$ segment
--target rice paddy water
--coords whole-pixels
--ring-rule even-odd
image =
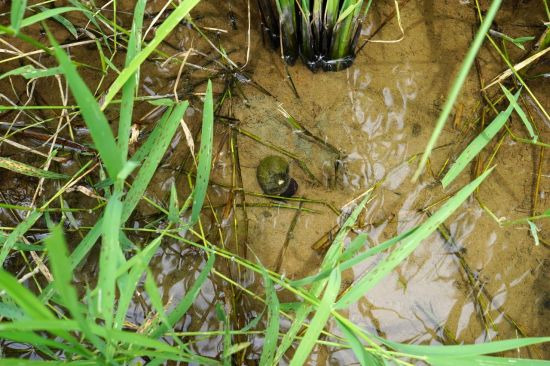
[[[549,90],[545,42],[550,14],[545,0],[496,5],[490,34],[472,60],[454,104],[447,106],[450,91],[485,16],[491,17],[489,2],[389,1],[183,1],[178,4],[160,1],[122,1],[87,3],[73,0],[59,4],[32,2],[0,6],[0,115],[0,260],[0,364],[31,364],[39,360],[86,364],[170,364],[411,365],[538,364],[550,358],[548,345],[550,304],[548,247],[550,240]],[[298,183],[291,197],[268,196],[258,182],[257,166],[268,155],[289,163],[288,175]],[[516,75],[505,77],[508,62],[515,65]],[[432,134],[438,118],[443,121],[439,136]],[[429,140],[434,141],[431,153],[421,160]],[[341,72],[311,73],[319,69]]]

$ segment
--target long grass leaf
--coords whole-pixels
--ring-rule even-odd
[[[22,20],[21,24],[21,28],[23,28],[50,18],[53,18],[61,14],[72,11],[88,11],[82,8],[72,7],[59,7],[50,9],[42,8],[43,10],[40,12],[26,18]],[[88,13],[92,13],[89,10]]]
[[[33,211],[26,219],[19,224],[17,226],[8,236],[4,242],[0,251],[0,267],[1,269],[6,258],[16,243],[19,237],[25,234],[36,222],[42,215],[42,213],[37,211]]]
[[[104,345],[97,336],[93,335],[87,322],[84,318],[79,300],[75,289],[72,285],[72,277],[73,273],[70,269],[70,261],[63,233],[60,227],[57,226],[52,229],[51,234],[45,241],[49,257],[54,280],[53,284],[62,300],[62,304],[68,309],[75,320],[79,323],[81,330],[97,349],[104,352]]]
[[[128,143],[132,118],[136,89],[139,79],[139,69],[136,69],[134,73],[123,86],[122,91],[118,132],[118,143],[123,161],[127,160],[128,148]],[[134,15],[130,37],[128,44],[125,63],[125,67],[128,67],[141,48],[141,39],[143,22],[146,0],[138,0],[135,6]]]
[[[202,286],[208,277],[213,267],[215,260],[215,255],[211,253],[204,267],[195,281],[183,298],[170,313],[168,316],[170,326],[173,327],[178,322],[191,306],[197,297]],[[151,330],[150,335],[153,338],[158,338],[169,329],[164,325],[162,324]]]
[[[111,102],[114,97],[120,90],[127,81],[131,78],[141,65],[147,58],[169,34],[188,14],[192,8],[200,2],[200,0],[184,0],[175,8],[161,25],[155,30],[155,36],[147,46],[134,57],[130,64],[126,67],[112,84],[104,100],[103,109]]]
[[[182,102],[175,107],[172,112],[163,125],[159,125],[155,128],[159,128],[159,133],[149,137],[156,139],[150,144],[155,147],[149,153],[135,178],[131,188],[128,192],[125,198],[122,219],[122,223],[126,222],[142,197],[154,174],[167,148],[179,125],[179,122],[183,116],[188,106],[188,102]]]
[[[116,277],[118,278],[130,268],[130,272],[125,276],[119,279],[119,285],[120,293],[117,310],[114,322],[114,328],[121,329],[135,290],[142,275],[145,271],[149,263],[156,251],[162,241],[162,237],[158,237],[151,242],[147,247],[124,263],[123,268],[118,268]]]
[[[80,107],[80,111],[88,128],[95,146],[97,149],[108,172],[110,177],[114,180],[121,169],[123,165],[119,148],[117,146],[112,132],[106,117],[101,111],[97,102],[67,55],[57,43],[52,34],[48,30],[48,36],[53,47],[55,55],[66,77],[72,93],[77,102]]]
[[[71,366],[93,366],[97,365],[97,361],[89,361],[85,360],[77,361],[48,361],[28,360],[16,358],[6,358],[2,360],[2,366],[62,366],[66,365]]]
[[[41,349],[45,347],[58,349],[62,350],[68,354],[72,354],[79,355],[85,358],[90,358],[91,353],[82,352],[79,348],[72,347],[62,342],[45,337],[29,331],[15,330],[17,331],[0,331],[0,339],[7,339],[24,344],[30,344],[34,347]],[[52,351],[51,357],[55,357],[55,355]],[[4,364],[2,359],[2,365]]]
[[[156,125],[152,132],[149,135],[147,139],[134,154],[131,158],[132,161],[139,164],[150,154],[152,150],[156,148],[156,144],[162,131],[165,127],[167,120],[171,115],[173,110],[172,106],[165,111],[161,117],[156,123]]]
[[[464,169],[469,162],[479,153],[500,130],[505,124],[513,110],[513,106],[511,103],[506,110],[499,113],[491,123],[485,128],[483,132],[474,139],[460,155],[441,181],[443,188],[447,187]],[[515,97],[516,101],[519,94],[519,90]]]
[[[334,302],[340,288],[341,278],[340,268],[336,267],[329,278],[323,297],[310,323],[307,331],[299,345],[290,363],[290,366],[299,366],[304,365],[318,339],[330,316]]]
[[[461,357],[428,357],[427,361],[433,366],[505,366],[525,366],[550,365],[550,361],[514,358],[502,357],[477,356],[463,358]]]
[[[269,366],[273,364],[273,359],[274,357],[278,339],[280,323],[279,314],[279,302],[275,288],[264,267],[261,267],[266,291],[266,303],[269,308],[267,326],[265,332],[265,337],[259,364],[261,366]]]
[[[119,233],[121,225],[122,207],[123,207],[118,195],[113,195],[109,200],[105,212],[105,216],[103,221],[102,234],[103,238],[102,243],[99,262],[99,271],[97,287],[98,289],[98,308],[104,319],[106,328],[112,328],[114,312],[115,296],[116,270],[118,266],[120,246],[119,239]]]
[[[198,159],[199,159],[196,182],[194,186],[192,212],[189,225],[193,225],[198,221],[201,209],[207,192],[212,160],[213,128],[214,114],[214,110],[211,81],[209,79],[207,86],[203,110],[201,141]]]
[[[384,366],[384,361],[377,356],[367,351],[361,342],[358,338],[348,326],[337,319],[337,323],[343,334],[346,339],[350,345],[357,359],[362,366]]]
[[[10,16],[11,26],[16,33],[18,33],[21,26],[22,21],[26,8],[27,0],[13,0],[11,6],[10,12]]]
[[[370,192],[368,192],[363,199],[352,212],[345,221],[332,243],[325,256],[321,265],[320,272],[331,271],[336,265],[340,256],[344,238],[346,237],[370,198]],[[274,363],[278,363],[283,356],[294,341],[298,333],[301,329],[305,321],[309,315],[312,309],[311,305],[303,303],[298,309],[295,314],[294,321],[283,337],[277,350],[275,357]],[[318,297],[321,293],[326,284],[327,280],[323,279],[313,283],[311,287],[310,292],[313,296]]]
[[[0,330],[26,330],[19,324],[26,323],[33,326],[37,326],[42,322],[50,323],[55,327],[64,321],[56,319],[50,311],[39,299],[7,272],[0,268],[0,286],[14,301],[25,313],[29,317],[33,320],[24,320],[11,323],[0,323]],[[83,351],[86,352],[79,344],[71,335],[60,328],[56,328],[49,332],[66,340]],[[27,329],[31,331],[36,329]]]
[[[41,178],[52,179],[65,179],[69,177],[66,175],[40,169],[8,158],[0,157],[0,167],[14,172],[28,176]]]
[[[502,0],[493,0],[491,5],[471,45],[461,66],[458,74],[452,85],[451,89],[443,107],[442,111],[437,121],[434,129],[419,163],[418,167],[413,177],[414,182],[422,172],[425,166],[429,156],[438,138],[441,133],[449,115],[469,72],[478,52],[502,2]]]
[[[528,338],[524,338],[496,341],[485,343],[469,345],[430,346],[422,345],[403,344],[376,337],[395,350],[413,355],[424,356],[442,356],[465,357],[475,356],[487,354],[491,354],[542,343],[550,342],[550,337]]]
[[[535,133],[533,127],[529,121],[526,114],[520,106],[517,101],[517,100],[507,88],[501,84],[500,85],[502,90],[509,101],[525,126],[532,140],[535,142],[538,140],[538,136]]]
[[[455,211],[483,181],[493,170],[490,169],[460,190],[457,194],[450,199],[433,215],[429,218],[409,236],[404,240],[402,244],[393,251],[390,255],[380,262],[362,278],[350,288],[349,292],[345,293],[340,299],[336,305],[337,309],[345,308],[358,300],[377,284],[416,249],[421,242],[425,239]]]

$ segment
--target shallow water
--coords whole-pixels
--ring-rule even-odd
[[[312,73],[301,64],[287,69],[299,98],[292,89],[278,54],[263,45],[257,25],[250,30],[250,59],[245,69],[253,82],[238,83],[232,99],[223,105],[216,131],[215,158],[209,202],[219,210],[204,213],[204,230],[211,242],[223,242],[225,246],[293,279],[315,273],[323,257],[323,250],[314,250],[342,220],[329,206],[349,212],[354,204],[347,204],[375,184],[381,183],[353,231],[368,233],[370,247],[422,223],[450,195],[471,180],[473,171],[466,171],[445,191],[437,181],[445,161],[456,157],[479,130],[469,125],[479,116],[479,77],[475,69],[470,73],[450,123],[446,127],[424,175],[416,184],[410,180],[444,101],[445,95],[473,36],[475,13],[467,2],[417,1],[408,1],[400,10],[406,37],[399,43],[368,43],[350,69],[337,73]],[[550,207],[550,160],[540,156],[539,148],[515,142],[507,136],[491,164],[498,166],[473,199],[469,199],[438,232],[432,235],[397,269],[344,314],[370,332],[400,342],[428,344],[468,343],[548,334],[550,296],[548,250],[542,245],[535,247],[527,226],[500,227],[480,204],[490,209],[497,217],[522,218]],[[219,301],[234,315],[233,324],[241,326],[262,312],[262,306],[247,297],[232,298],[237,291],[214,275],[203,287],[197,301],[177,328],[183,331],[223,329],[213,309]],[[199,25],[223,30],[208,35],[223,47],[235,63],[246,64],[247,46],[247,8],[239,2],[228,2],[221,5],[205,1],[193,12]],[[203,254],[176,241],[166,243],[151,264],[167,303],[182,296],[194,281],[205,262]],[[285,202],[293,208],[269,207],[281,203],[253,195],[260,192],[254,169],[263,156],[273,154],[292,154],[291,173],[299,185],[297,196],[322,203],[304,203],[300,212],[297,201]],[[167,202],[171,183],[176,182],[182,198],[188,192],[186,172],[191,162],[184,134],[180,130],[147,195],[158,202]],[[171,94],[178,67],[158,61],[147,63],[142,74],[142,96]],[[532,1],[504,10],[497,23],[508,33],[520,36],[533,30],[541,4]],[[2,191],[9,203],[27,204],[35,183],[17,183],[20,178],[7,174],[0,176]],[[216,269],[260,296],[264,293],[262,280],[225,262]],[[168,40],[175,47],[195,47],[211,57],[218,56],[195,31],[182,29]],[[320,346],[312,357],[311,364],[354,364],[353,353]],[[479,73],[485,82],[504,69],[490,50],[483,50],[479,57]],[[392,7],[390,2],[377,4],[364,31],[364,39],[382,23]],[[157,209],[142,203],[128,225],[139,229],[154,221]],[[141,325],[151,311],[147,299],[136,298],[128,322]],[[247,209],[232,208],[233,194],[238,205],[243,203],[241,192],[226,187],[241,186],[232,158],[231,140],[237,148]],[[219,356],[222,337],[197,342],[193,348],[203,356]],[[344,273],[342,292],[381,258],[375,258]],[[200,102],[190,94],[196,109],[188,111],[186,121],[195,137],[200,128]],[[280,111],[282,107],[319,140],[315,140],[291,130]],[[373,39],[391,40],[401,37],[394,18]],[[90,256],[77,281],[85,285],[97,270],[94,258]],[[550,358],[549,348],[532,347],[513,354],[525,357]],[[536,80],[530,86],[545,106],[549,105],[548,85]],[[94,207],[94,200],[72,192],[67,200],[70,206]],[[190,69],[183,74],[182,83],[198,83],[210,73]],[[550,122],[537,116],[541,141],[550,141]],[[216,91],[221,92],[227,83],[246,78],[237,74],[217,78]],[[148,130],[158,117],[154,114],[135,122],[140,130]],[[541,240],[550,241],[548,220],[538,222]],[[128,234],[135,243],[147,243],[149,235],[136,230]],[[75,214],[82,227],[95,221],[94,214]],[[535,208],[534,184],[540,163],[542,174]],[[513,132],[523,136],[521,123],[515,116],[510,126]],[[2,209],[1,226],[13,226],[13,219]],[[249,358],[261,350],[261,338],[255,339]],[[143,105],[135,115],[144,116],[152,107]],[[280,292],[281,301],[295,301],[292,295]],[[76,58],[85,56],[91,50],[75,49]],[[237,30],[232,28],[228,14],[234,12]],[[495,145],[482,155],[485,166]],[[201,56],[190,56],[189,62],[201,63]],[[231,130],[226,123],[235,123],[241,131]],[[2,154],[14,153],[2,144]],[[151,11],[162,3],[152,2]],[[252,19],[258,18],[253,8]],[[214,63],[209,68],[220,68]]]

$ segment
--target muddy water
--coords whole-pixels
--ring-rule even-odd
[[[246,75],[218,74],[216,89],[221,93],[228,82],[235,82],[231,97],[220,110],[215,141],[215,160],[208,203],[220,209],[204,215],[204,230],[212,242],[221,242],[236,252],[294,279],[315,273],[324,251],[315,249],[342,220],[330,207],[347,212],[354,207],[353,200],[375,184],[380,184],[349,240],[358,232],[368,233],[370,247],[418,225],[439,208],[442,201],[470,180],[474,171],[465,171],[453,185],[444,191],[437,180],[447,159],[453,159],[480,130],[472,123],[479,115],[480,79],[486,82],[503,69],[494,53],[487,49],[480,52],[478,68],[468,78],[453,117],[443,133],[426,172],[417,184],[409,181],[439,113],[449,86],[473,37],[475,13],[467,2],[410,1],[400,10],[406,37],[398,43],[369,43],[357,57],[355,64],[344,72],[314,74],[300,65],[285,70],[277,53],[263,46],[257,23],[250,30],[250,57],[247,64],[248,25],[246,5],[236,1],[215,5],[206,0],[194,11],[199,26],[220,29],[207,33],[214,43],[223,47],[235,63],[245,65]],[[541,157],[538,148],[515,142],[507,135],[491,163],[498,166],[473,199],[469,199],[448,221],[441,231],[432,235],[396,270],[344,314],[369,331],[396,341],[424,344],[454,344],[548,334],[550,295],[548,253],[543,244],[536,248],[526,226],[500,227],[482,206],[490,209],[498,218],[519,219],[550,207],[550,159]],[[222,329],[213,309],[216,303],[223,303],[228,311],[239,314],[234,324],[241,324],[261,313],[262,307],[245,296],[232,302],[230,285],[214,275],[204,286],[197,301],[177,328],[183,331]],[[151,262],[166,303],[180,297],[192,284],[205,262],[201,252],[175,241],[167,243]],[[283,203],[256,196],[261,192],[254,172],[259,161],[270,153],[288,157],[292,175],[300,185],[296,196],[307,202],[288,201]],[[167,202],[171,183],[175,181],[182,197],[188,192],[186,172],[191,168],[189,152],[183,132],[179,132],[147,195],[158,202]],[[520,36],[538,32],[540,2],[532,1],[505,9],[497,21],[504,33]],[[141,95],[171,94],[179,66],[159,61],[145,64]],[[191,46],[223,62],[209,44],[192,29],[182,28],[162,48],[167,52]],[[313,354],[311,364],[349,364],[355,362],[351,352],[321,347]],[[230,275],[256,294],[263,294],[262,281],[247,273],[239,273],[232,264],[220,264],[218,271]],[[364,40],[382,24],[392,9],[390,2],[382,2],[373,9],[362,36]],[[132,228],[156,227],[157,209],[143,203],[129,224]],[[197,92],[203,91],[203,79],[221,66],[212,61],[205,72],[190,68],[183,73],[182,84],[198,84]],[[152,312],[146,299],[136,298],[128,321],[140,325]],[[195,95],[184,93],[194,103],[185,120],[196,137],[200,127],[200,102]],[[216,357],[221,349],[221,337],[195,342],[194,349],[203,355]],[[382,258],[375,258],[344,273],[343,291]],[[143,104],[137,111],[136,128],[147,133],[159,115],[146,115],[152,108]],[[374,36],[374,40],[392,40],[401,37],[396,20],[392,19]],[[550,141],[550,122],[541,118],[533,107],[531,111],[544,142]],[[88,259],[78,280],[83,284],[92,280],[97,269],[93,255]],[[545,107],[549,105],[548,86],[536,80],[530,85]],[[296,119],[316,140],[296,131],[287,124],[281,108]],[[72,192],[67,199],[69,205],[94,206],[94,200]],[[532,347],[514,355],[528,357],[550,357],[547,349]],[[14,204],[34,191],[30,181],[27,192],[6,191]],[[550,239],[548,221],[539,221],[540,236],[547,244]],[[137,229],[128,235],[138,245],[150,239]],[[95,220],[93,214],[75,214],[83,227]],[[524,135],[520,121],[514,116],[510,128],[515,134]],[[2,187],[16,187],[13,176],[3,176]],[[539,164],[542,172],[537,198],[533,198]],[[95,51],[77,47],[74,52],[77,59]],[[204,65],[204,56],[191,56],[188,62]],[[3,226],[13,225],[13,218],[3,211]],[[261,350],[261,339],[256,339],[250,357]],[[235,148],[238,152],[240,175],[233,166]],[[485,166],[495,146],[481,156]],[[294,301],[293,296],[280,292],[283,301]],[[161,2],[151,2],[150,12],[162,6]],[[89,82],[97,86],[98,79],[88,75]],[[259,18],[252,8],[252,20]],[[238,83],[249,76],[251,82]],[[234,123],[240,130],[227,127]]]

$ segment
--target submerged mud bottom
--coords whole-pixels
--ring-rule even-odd
[[[262,45],[260,25],[252,25],[249,49],[246,5],[203,1],[194,14],[197,24],[239,65],[246,65],[247,79],[233,69],[212,73],[211,68],[224,66],[225,59],[200,36],[184,26],[162,46],[174,53],[174,45],[197,48],[202,54],[189,57],[190,68],[180,75],[180,66],[153,60],[142,69],[140,96],[171,96],[176,82],[196,86],[199,96],[206,78],[217,78],[217,96],[232,94],[217,111],[213,169],[199,233],[186,230],[170,233],[149,264],[168,312],[192,287],[208,260],[202,249],[190,246],[185,240],[215,244],[234,253],[236,257],[221,259],[205,281],[196,300],[175,327],[192,350],[204,356],[222,359],[225,329],[239,330],[252,323],[266,324],[264,279],[238,265],[237,256],[259,263],[287,278],[298,279],[317,273],[329,245],[363,193],[376,186],[365,209],[344,243],[346,247],[360,233],[369,235],[360,253],[421,224],[457,191],[488,166],[497,165],[492,174],[476,193],[388,277],[342,314],[367,331],[396,342],[419,344],[460,344],[549,334],[550,270],[546,245],[536,246],[527,225],[502,225],[505,220],[521,219],[550,208],[550,161],[538,146],[521,143],[504,133],[472,165],[451,187],[443,191],[439,181],[449,165],[479,131],[479,123],[488,123],[492,109],[479,107],[480,76],[484,84],[503,69],[493,52],[485,48],[478,57],[479,71],[473,71],[464,86],[462,96],[431,157],[429,167],[418,182],[412,184],[411,177],[432,130],[454,75],[470,44],[477,21],[475,10],[465,4],[416,0],[400,10],[406,37],[398,44],[370,43],[355,57],[285,68],[278,52]],[[180,198],[188,196],[195,166],[188,145],[200,135],[201,105],[189,91],[177,90],[197,104],[184,116],[189,131],[180,130],[147,192],[147,202],[141,202],[124,233],[137,246],[146,243],[168,224],[158,210],[169,207],[172,183]],[[69,243],[78,242],[95,220],[103,201],[94,196],[93,189],[103,189],[81,182],[61,203],[72,216],[66,230]],[[290,173],[300,189],[282,202],[263,194],[256,178],[256,168],[263,157],[276,153],[290,160]],[[2,202],[13,205],[29,205],[39,179],[22,179],[14,174],[1,172]],[[498,23],[506,34],[523,35],[538,21],[536,2],[526,2],[519,18],[514,7],[506,7]],[[308,363],[314,365],[347,365],[357,363],[353,351],[325,344],[316,347]],[[139,105],[133,128],[136,137],[130,149],[135,149],[159,119],[159,106]],[[264,348],[264,336],[256,333],[232,337],[233,344],[251,344],[234,359],[253,366]],[[156,315],[149,300],[138,293],[132,300],[127,324],[138,330]],[[74,283],[83,290],[96,281],[99,252],[92,252],[79,269]],[[341,293],[349,289],[382,258],[380,254],[342,273]],[[512,357],[550,358],[550,349],[534,345],[508,355]],[[40,354],[18,343],[2,343],[8,353],[32,359]],[[382,25],[391,8],[382,4],[374,8],[366,24]],[[290,312],[301,299],[277,287],[281,307]],[[535,79],[530,86],[546,105],[550,105],[549,85]],[[15,227],[19,221],[11,208],[0,209],[2,227]],[[377,40],[392,40],[399,31],[394,19],[377,34]],[[70,53],[75,60],[88,62],[98,50],[74,47]],[[540,141],[550,142],[550,121],[535,118]],[[52,89],[49,83],[36,84],[36,99],[47,105]],[[65,156],[59,167],[73,173],[81,156]],[[550,241],[548,220],[537,221],[541,243]],[[526,131],[515,115],[509,124],[510,131],[521,137]],[[3,143],[2,155],[22,160],[22,152]],[[44,223],[28,239],[39,241],[49,231]],[[6,90],[14,89],[24,96],[26,83],[4,83]],[[25,260],[12,260],[8,265],[17,273]],[[287,332],[291,320],[281,317],[281,336]],[[340,336],[339,327],[331,322],[325,330]],[[45,190],[53,195],[59,187],[46,181]],[[311,73],[310,69],[344,70],[338,73]],[[103,81],[94,72],[90,78],[95,87]],[[77,125],[75,134],[87,138],[85,131]],[[368,26],[358,38],[370,37]],[[234,27],[226,15],[234,11]],[[100,57],[89,62],[100,68]],[[218,332],[196,337],[197,332]],[[24,118],[14,113],[5,118]],[[538,117],[536,108],[529,113]]]

